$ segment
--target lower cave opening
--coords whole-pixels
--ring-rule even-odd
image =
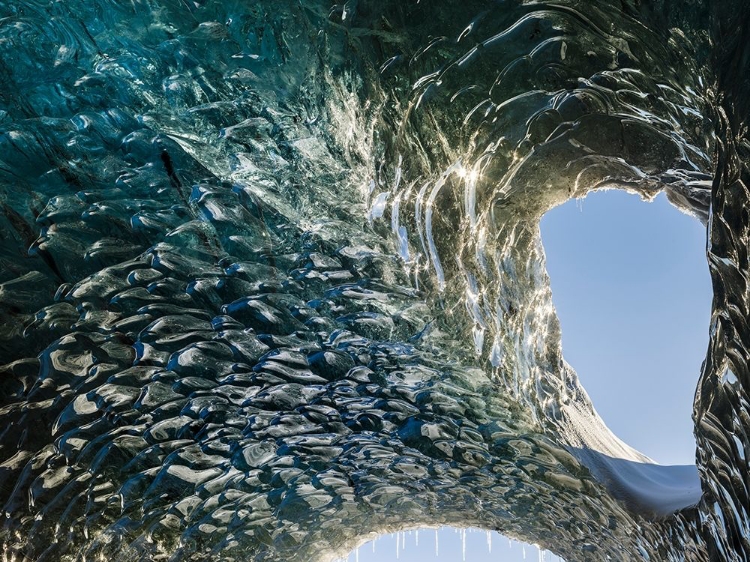
[[[564,562],[562,558],[535,546],[510,539],[496,532],[476,529],[459,529],[451,527],[442,527],[434,529],[418,529],[386,534],[364,544],[352,552],[344,559],[336,562],[424,562],[428,560],[436,562],[494,562],[500,559],[506,562],[520,562],[537,560],[541,562]]]

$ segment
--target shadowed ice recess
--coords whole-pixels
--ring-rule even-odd
[[[331,561],[380,534],[440,526],[493,530],[542,547],[567,560],[748,560],[748,346],[748,95],[748,5],[738,1],[639,1],[419,0],[194,0],[0,0],[0,486],[2,558],[11,561]],[[543,213],[575,196],[614,187],[651,199],[663,191],[672,204],[708,225],[706,251],[714,290],[709,347],[697,385],[693,410],[697,471],[659,466],[617,438],[602,422],[563,355],[538,226]]]

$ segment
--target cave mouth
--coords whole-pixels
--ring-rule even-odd
[[[538,560],[542,562],[565,562],[562,558],[539,547],[511,539],[495,531],[487,531],[473,528],[465,529],[444,526],[439,528],[420,528],[384,534],[359,546],[344,558],[338,559],[334,562],[424,562],[428,560],[436,562],[458,562],[462,561],[481,562],[494,562],[499,559],[509,562],[524,562],[528,560]]]
[[[563,356],[578,375],[600,417],[619,438],[658,463],[666,465],[692,465],[695,461],[695,442],[691,415],[695,386],[707,348],[711,297],[711,286],[705,254],[705,227],[697,220],[676,210],[661,193],[651,204],[644,204],[638,196],[619,190],[591,192],[585,199],[571,200],[545,213],[540,224],[553,300],[561,326]]]

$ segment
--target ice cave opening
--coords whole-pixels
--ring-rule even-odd
[[[335,562],[423,562],[427,561],[442,562],[495,562],[500,559],[506,562],[564,562],[564,560],[551,552],[540,549],[536,546],[510,539],[496,532],[473,529],[458,529],[450,527],[442,527],[438,529],[419,529],[404,531],[383,535],[362,545],[350,553],[346,558]]]
[[[705,227],[697,220],[680,212],[661,194],[650,204],[643,203],[639,196],[618,190],[594,192],[583,200],[572,200],[548,212],[540,222],[554,304],[561,324],[563,355],[576,371],[599,414],[616,435],[660,464],[686,465],[695,463],[695,444],[691,414],[696,383],[707,348],[711,298],[711,285],[705,254]]]

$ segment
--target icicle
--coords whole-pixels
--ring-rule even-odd
[[[418,528],[415,532],[415,537],[416,545],[418,548],[419,542],[419,531]]]
[[[488,549],[488,553],[490,553],[491,555],[492,549],[492,534],[490,531],[486,531],[486,537]]]
[[[355,562],[359,562],[359,547],[357,547],[355,551]]]
[[[438,557],[439,555],[439,546],[438,535],[438,531],[436,528],[435,533],[435,556]]]
[[[467,561],[466,560],[466,530],[462,528],[461,532],[462,548],[462,558],[463,562]]]
[[[398,534],[396,533],[395,537],[396,539],[396,558],[399,559],[400,557],[400,542]]]

